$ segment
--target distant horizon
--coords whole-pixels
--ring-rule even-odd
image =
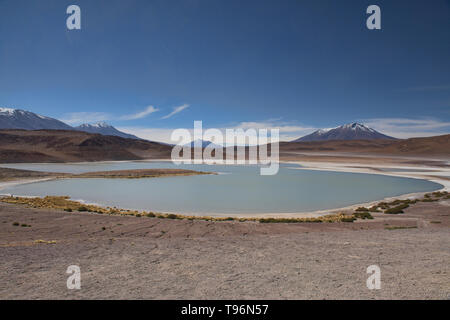
[[[436,136],[450,134],[445,132],[438,134],[433,134],[422,136],[412,136],[400,138],[395,136],[390,135],[371,127],[365,123],[358,121],[351,121],[334,127],[326,128],[311,128],[311,131],[301,136],[295,137],[288,140],[285,140],[280,137],[280,142],[290,142],[304,137],[308,135],[322,130],[327,131],[331,130],[348,125],[355,124],[361,124],[380,133],[391,137],[397,139],[403,139]],[[69,126],[73,128],[77,128],[86,125],[94,126],[100,124],[108,125],[118,130],[131,135],[134,135],[134,133],[121,129],[123,128],[116,127],[104,120],[97,121],[88,123],[84,123],[73,125],[68,123],[64,120],[51,117],[48,115],[39,114],[27,109],[20,108],[0,107],[0,112],[5,112],[9,111],[20,110],[33,113],[37,115],[53,119],[60,121]],[[169,144],[174,144],[174,141],[171,141],[169,137],[168,140],[158,140],[152,137],[148,138],[143,137],[136,135],[139,138],[147,140]],[[241,128],[245,130],[251,128],[251,121],[247,126],[243,126],[227,127],[229,129],[237,129]],[[155,130],[167,130],[166,134],[170,137],[172,129],[160,129],[156,128]],[[212,142],[207,139],[203,139],[203,141]],[[187,127],[183,129],[191,130],[191,128]],[[219,129],[225,131],[226,128],[221,128]],[[195,140],[190,141],[194,142]]]

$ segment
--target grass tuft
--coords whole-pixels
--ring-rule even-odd
[[[45,240],[35,240],[34,243],[37,244],[55,244],[58,243],[54,240],[47,241]]]
[[[389,226],[384,228],[387,230],[392,230],[407,229],[414,229],[418,227],[416,226]]]

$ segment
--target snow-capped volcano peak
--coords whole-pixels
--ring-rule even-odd
[[[79,128],[109,128],[113,127],[105,122],[96,122],[98,123],[90,124],[83,124],[78,127]]]
[[[111,127],[111,125],[110,125],[105,122],[99,122],[93,125],[99,127],[105,127],[103,128],[107,127]]]
[[[320,135],[324,134],[333,129],[335,128],[323,128],[325,129],[320,129],[315,132]]]
[[[5,114],[13,115],[12,114],[14,113],[15,109],[10,108],[6,108],[0,107],[0,113]]]
[[[360,130],[370,132],[375,132],[375,130],[364,125],[356,122],[352,123],[346,124],[337,128],[341,128],[355,130]]]
[[[42,129],[59,130],[70,130],[73,128],[68,125],[56,119],[51,118],[40,115],[32,112],[19,109],[7,108],[2,107],[0,110],[0,129],[13,129],[36,130]]]
[[[198,139],[191,141],[191,142],[184,145],[185,146],[189,147],[194,148],[198,147],[205,148],[208,146],[211,148],[222,148],[222,146],[207,140]]]
[[[362,140],[385,139],[395,139],[395,138],[385,135],[375,130],[357,122],[353,122],[335,128],[329,129],[320,129],[306,136],[299,138],[293,142],[312,141],[337,140]]]
[[[75,127],[75,130],[105,135],[119,136],[119,137],[135,139],[141,139],[131,134],[128,134],[118,130],[114,127],[110,125],[105,122],[96,122],[98,123],[90,124],[83,124],[77,127]]]
[[[134,139],[140,139],[137,136],[120,131],[105,122],[100,122],[93,124],[83,124],[75,128],[63,122],[56,119],[40,115],[32,112],[19,109],[8,108],[0,107],[0,129],[11,129],[34,130],[74,130],[105,135],[119,136],[120,137]]]

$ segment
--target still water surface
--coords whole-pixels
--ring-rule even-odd
[[[177,168],[216,172],[220,175],[208,175],[138,179],[66,179],[27,184],[9,187],[0,191],[3,194],[39,196],[54,195],[67,195],[76,200],[123,208],[164,212],[191,213],[205,214],[210,213],[289,213],[336,208],[376,200],[408,193],[433,191],[441,188],[440,184],[423,180],[367,174],[306,170],[299,170],[297,166],[290,164],[281,164],[279,172],[276,176],[260,176],[258,166],[186,165],[177,166],[169,162],[114,162],[71,164],[9,164],[0,166],[30,170],[75,173],[114,170],[158,168]]]

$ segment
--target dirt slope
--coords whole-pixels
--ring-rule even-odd
[[[413,138],[401,140],[364,140],[344,141],[340,140],[328,141],[300,142],[286,142],[280,143],[280,154],[295,152],[323,152],[328,153],[341,152],[367,154],[389,155],[400,156],[450,156],[450,134],[446,135],[422,138]]]
[[[113,136],[107,136],[76,131],[50,130],[38,130],[34,131],[16,130],[0,130],[0,163],[41,162],[64,162],[87,161],[118,160],[135,160],[147,158],[166,158],[170,156],[171,147],[160,143],[139,140],[129,139]]]

